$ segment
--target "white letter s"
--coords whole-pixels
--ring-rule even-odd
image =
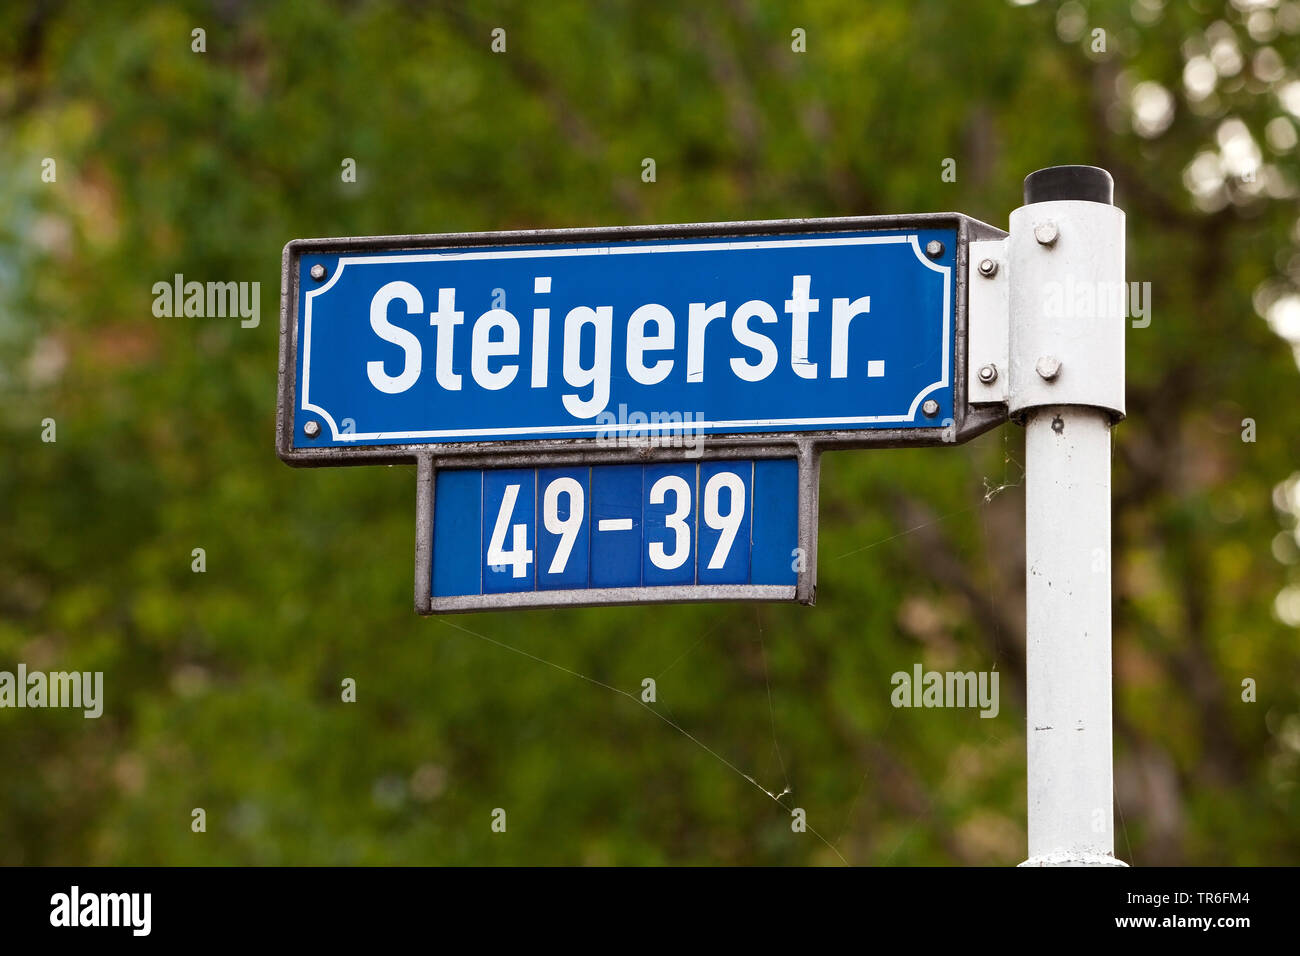
[[[411,284],[404,281],[393,281],[382,286],[373,297],[370,307],[370,321],[372,328],[381,339],[401,347],[404,352],[404,364],[401,373],[394,377],[385,373],[383,361],[378,360],[367,362],[367,374],[372,385],[380,391],[391,394],[401,393],[410,388],[419,377],[422,366],[422,351],[419,339],[410,330],[391,324],[387,316],[389,304],[396,298],[406,303],[408,314],[422,313],[424,307],[421,293]]]

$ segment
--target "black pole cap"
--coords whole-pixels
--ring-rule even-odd
[[[1113,206],[1114,181],[1110,174],[1103,168],[1083,165],[1066,165],[1040,169],[1027,176],[1024,181],[1024,201],[1026,205],[1040,202],[1069,200],[1096,202]]]

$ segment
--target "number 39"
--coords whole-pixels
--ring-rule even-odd
[[[740,476],[732,472],[721,472],[712,476],[705,484],[703,502],[703,520],[708,527],[721,533],[706,566],[714,570],[724,567],[744,518],[745,486]],[[682,476],[669,475],[661,478],[650,488],[649,499],[651,505],[664,505],[670,492],[674,498],[674,510],[665,516],[665,527],[673,532],[673,546],[670,552],[664,542],[650,542],[648,549],[650,560],[658,569],[671,570],[678,568],[691,556],[690,526],[685,521],[692,508],[692,488]],[[724,512],[719,509],[722,489],[728,490],[728,509]]]

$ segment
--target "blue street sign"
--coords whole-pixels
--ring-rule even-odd
[[[944,221],[924,227],[754,235],[691,236],[379,249],[305,243],[293,253],[292,384],[282,454],[328,453],[495,442],[614,441],[642,437],[850,432],[863,442],[871,432],[938,431],[958,413],[954,384],[957,301],[958,226]]]
[[[292,465],[417,462],[416,610],[423,614],[498,608],[705,600],[815,600],[818,456],[828,448],[950,444],[967,440],[1006,420],[1006,402],[971,402],[966,382],[970,243],[1006,234],[958,213],[899,216],[291,241],[283,252],[277,453]]]
[[[620,588],[625,600],[654,599],[653,591],[670,588],[675,599],[690,600],[695,588],[699,597],[742,596],[726,586],[746,587],[743,596],[793,598],[800,565],[797,504],[799,467],[794,459],[731,459],[687,464],[448,470],[437,472],[434,498],[431,588],[434,611],[449,600],[465,610],[464,597],[483,597],[476,607],[500,606],[500,596],[529,592],[533,599],[514,603],[585,603],[580,592],[567,601],[565,593]]]

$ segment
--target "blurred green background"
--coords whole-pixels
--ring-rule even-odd
[[[1061,162],[1110,168],[1128,218],[1128,279],[1151,284],[1151,324],[1128,331],[1128,419],[1116,430],[1114,527],[1117,856],[1136,864],[1300,863],[1300,702],[1296,646],[1300,614],[1300,408],[1296,126],[1300,121],[1300,3],[1259,0],[1036,2],[917,0],[692,3],[98,2],[6,3],[0,26],[0,669],[104,670],[105,713],[0,709],[0,864],[562,863],[567,864],[1015,864],[1025,857],[1022,438],[1010,425],[957,449],[830,453],[823,461],[818,605],[586,609],[420,619],[411,612],[414,467],[293,470],[274,456],[280,251],[288,238],[959,210],[1004,228],[1028,171]],[[971,710],[894,710],[889,675],[919,662],[929,669],[1000,670],[1003,707],[992,721]],[[260,281],[261,321],[153,316],[151,286],[178,273],[193,281]],[[659,718],[638,700],[642,678],[657,678]],[[795,806],[817,833],[791,832]],[[490,830],[496,807],[508,811],[507,833]],[[207,811],[206,833],[190,829],[195,807]],[[491,51],[492,29],[506,30],[506,52]],[[193,548],[206,550],[206,572],[191,571]]]

